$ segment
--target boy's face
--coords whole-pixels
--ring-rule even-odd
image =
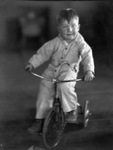
[[[58,26],[58,30],[62,38],[68,42],[69,42],[75,38],[76,36],[76,34],[79,30],[80,25],[79,24],[79,19],[78,18],[74,18],[69,21],[71,22],[66,21],[68,20],[63,20],[61,24]]]

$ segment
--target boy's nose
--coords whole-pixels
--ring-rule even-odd
[[[72,27],[70,25],[68,28],[69,33],[70,32],[72,31]]]

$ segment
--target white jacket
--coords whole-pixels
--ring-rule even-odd
[[[47,71],[57,72],[58,73],[56,70],[60,68],[63,65],[61,64],[67,63],[74,69],[78,72],[79,70],[79,66],[80,62],[82,63],[84,71],[85,72],[89,70],[93,72],[94,74],[94,61],[92,53],[92,50],[90,46],[86,43],[84,39],[80,33],[78,33],[77,37],[71,42],[68,44],[59,36],[51,40],[46,43],[39,49],[35,55],[33,55],[29,61],[33,66],[35,68],[36,68],[51,58],[51,62],[48,67],[44,73],[45,75]]]

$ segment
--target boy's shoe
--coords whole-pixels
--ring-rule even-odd
[[[78,115],[78,114],[77,110],[75,110],[68,112],[66,115],[66,119],[67,123],[74,123],[78,124],[78,119],[77,121]]]
[[[29,127],[27,131],[32,134],[38,133],[42,133],[43,126],[44,122],[44,119],[36,119],[36,120],[30,128]]]

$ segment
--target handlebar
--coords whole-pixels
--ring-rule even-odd
[[[31,74],[37,77],[44,79],[44,77],[33,72],[30,72]]]
[[[51,80],[44,77],[33,72],[30,72],[31,74],[42,79],[43,79],[53,82],[54,84],[55,82],[59,83],[72,82],[84,81],[84,77],[77,79],[67,80],[63,80],[61,81],[53,78],[53,80],[51,81]]]

